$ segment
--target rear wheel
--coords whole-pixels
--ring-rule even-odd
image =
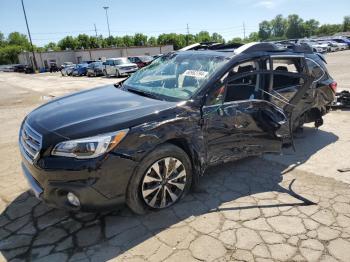
[[[103,73],[105,77],[109,77],[109,75],[106,70],[103,70]]]
[[[143,214],[153,209],[154,211],[164,209],[173,205],[186,195],[190,188],[192,180],[192,171],[190,159],[186,153],[180,148],[171,144],[165,144],[158,147],[141,162],[140,166],[133,176],[129,184],[127,192],[126,201],[131,210],[138,214]]]

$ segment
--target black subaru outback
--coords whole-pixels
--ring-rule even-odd
[[[91,211],[109,208],[125,202],[136,213],[167,208],[180,200],[197,181],[209,166],[267,152],[279,152],[283,144],[292,144],[292,131],[308,122],[315,122],[316,127],[322,124],[322,116],[327,113],[329,104],[334,100],[336,84],[327,71],[323,57],[306,46],[293,45],[286,48],[281,48],[271,43],[251,43],[240,47],[215,44],[199,44],[177,52],[173,52],[156,59],[153,63],[137,72],[122,83],[83,91],[54,100],[36,109],[27,116],[21,126],[19,140],[24,174],[36,196],[52,206],[74,210]]]

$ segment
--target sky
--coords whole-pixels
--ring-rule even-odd
[[[243,27],[244,23],[247,37],[252,31],[257,31],[259,22],[272,19],[278,14],[286,15],[294,13],[306,20],[313,18],[323,23],[342,23],[343,17],[350,14],[350,0],[215,0],[178,0],[174,1],[158,0],[54,0],[24,0],[26,11],[34,45],[42,46],[51,41],[56,42],[67,35],[75,36],[81,33],[95,35],[94,23],[96,26],[98,35],[108,36],[108,32],[104,6],[109,6],[108,12],[111,34],[115,36],[127,34],[131,35],[138,32],[152,36],[156,36],[162,33],[186,33],[188,23],[190,33],[196,33],[202,30],[219,33],[227,40],[237,37],[243,37],[244,32]],[[27,34],[23,12],[20,0],[0,0],[0,31],[6,35],[11,32],[16,31]]]

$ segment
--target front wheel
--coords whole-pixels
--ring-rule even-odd
[[[116,78],[119,78],[120,77],[120,73],[118,69],[116,69],[116,75],[115,73]]]
[[[154,211],[167,208],[173,205],[186,195],[190,188],[192,180],[192,169],[190,160],[187,154],[180,148],[171,144],[163,144],[157,148],[147,156],[144,159],[130,181],[127,192],[126,201],[131,210],[138,214],[144,214],[148,211],[152,210]]]

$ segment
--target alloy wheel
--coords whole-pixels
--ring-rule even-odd
[[[181,161],[173,157],[166,157],[155,162],[147,171],[144,177],[142,182],[141,189],[143,199],[148,206],[152,208],[159,209],[165,208],[170,206],[174,204],[182,195],[185,189],[187,176],[185,168]]]

